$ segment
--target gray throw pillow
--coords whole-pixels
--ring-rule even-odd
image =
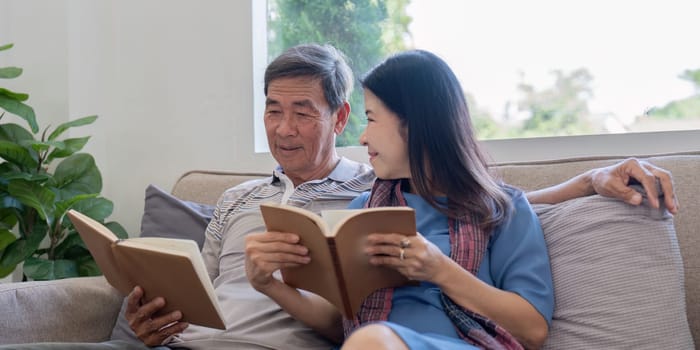
[[[534,205],[542,225],[551,260],[556,305],[553,320],[544,349],[693,349],[693,343],[686,315],[683,267],[671,214],[662,209],[654,209],[647,205],[631,206],[620,201],[599,196],[589,196],[554,205]]]
[[[181,200],[167,192],[153,185],[149,185],[146,190],[144,212],[141,224],[141,237],[161,237],[187,239],[196,241],[201,251],[203,245],[206,227],[211,219],[214,207],[209,205],[186,201]]]
[[[214,207],[203,204],[181,200],[153,185],[149,185],[146,189],[144,211],[141,224],[141,237],[161,237],[187,239],[194,239],[201,249],[203,245],[206,227],[211,219]],[[141,344],[140,340],[134,334],[125,318],[126,299],[125,297],[116,323],[111,333],[110,340],[121,340]]]

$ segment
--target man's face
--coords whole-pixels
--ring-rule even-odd
[[[325,97],[319,80],[307,77],[279,78],[270,82],[267,91],[264,120],[269,147],[273,156],[283,169],[286,175],[297,185],[303,182],[327,176],[335,166],[337,159],[335,151],[335,135],[341,133],[346,123],[349,112],[349,107],[347,103],[336,111],[331,111]]]

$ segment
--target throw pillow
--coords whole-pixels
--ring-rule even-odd
[[[187,201],[181,200],[167,192],[153,185],[149,185],[146,190],[144,212],[141,224],[141,236],[146,237],[162,237],[188,239],[192,239],[197,242],[200,249],[203,247],[205,229],[211,219],[214,207],[208,205]]]
[[[632,206],[618,200],[596,196],[589,196],[554,205],[538,205],[534,206],[542,224],[551,260],[556,304],[552,323],[544,349],[639,349],[648,348],[691,349],[693,344],[686,315],[683,266],[671,215],[663,209],[654,209],[648,205]]]
[[[167,192],[153,185],[149,185],[146,189],[144,211],[141,224],[141,237],[161,237],[187,239],[194,239],[201,249],[203,245],[206,227],[211,219],[214,207],[203,204],[181,200]],[[125,297],[118,317],[109,340],[120,340],[140,344],[141,342],[132,331],[125,317],[126,303]]]

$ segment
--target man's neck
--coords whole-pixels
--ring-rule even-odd
[[[310,181],[323,179],[329,176],[337,166],[339,163],[341,158],[335,154],[327,163],[329,165],[321,169],[316,172],[307,176],[295,176],[291,174],[285,173],[290,179],[294,185],[295,188],[304,183]]]

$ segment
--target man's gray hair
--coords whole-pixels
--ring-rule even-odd
[[[265,72],[264,81],[264,92],[267,97],[269,83],[277,79],[284,78],[309,77],[320,80],[328,104],[332,111],[337,110],[344,102],[348,100],[353,88],[354,78],[344,54],[331,45],[303,44],[288,49],[269,64]]]

